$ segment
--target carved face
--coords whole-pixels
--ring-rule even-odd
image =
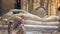
[[[45,12],[44,8],[42,8],[38,7],[35,12],[36,12],[38,16],[42,17],[46,16],[46,10]]]

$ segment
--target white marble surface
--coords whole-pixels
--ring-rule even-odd
[[[57,30],[58,28],[58,26],[52,26],[40,25],[24,25],[26,31],[36,31],[47,32],[48,33],[49,32],[53,32]]]
[[[24,23],[25,24],[36,25],[51,25],[49,26],[55,25],[53,26],[59,25],[59,22],[58,21],[46,22],[39,21],[29,20],[24,20],[23,24]]]

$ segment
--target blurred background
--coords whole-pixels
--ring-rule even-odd
[[[48,16],[55,15],[59,15],[60,13],[60,0],[0,0],[0,24],[1,22],[0,27],[0,34],[5,34],[2,32],[6,32],[6,28],[3,28],[5,27],[1,25],[2,23],[1,19],[2,21],[2,17],[1,16],[5,14],[11,10],[12,9],[19,9],[27,11],[33,14],[34,14],[34,10],[38,8],[39,7],[40,7],[44,8]]]
[[[11,9],[17,8],[16,7],[17,4],[19,8],[26,11],[33,12],[35,8],[36,9],[38,7],[42,7],[46,9],[44,10],[46,10],[48,15],[56,15],[58,11],[58,8],[60,8],[60,0],[0,0],[0,10],[1,12],[0,13],[4,14],[8,12],[9,12],[10,8]]]

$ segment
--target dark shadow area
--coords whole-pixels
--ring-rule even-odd
[[[58,11],[60,11],[60,7],[58,7]]]
[[[16,0],[15,3],[15,9],[21,9],[21,0]]]
[[[2,16],[2,0],[0,0],[0,16]]]

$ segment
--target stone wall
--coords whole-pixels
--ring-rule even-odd
[[[9,11],[9,10],[14,8],[14,4],[15,0],[2,0],[2,8],[3,14],[4,14]]]
[[[41,2],[41,0],[34,0],[34,2],[32,3],[32,1],[33,0],[30,0],[30,5],[28,4],[29,2],[29,0],[21,0],[22,2],[22,9],[26,11],[30,11],[29,10],[30,7],[31,9],[30,10],[33,11],[35,9],[40,6],[41,6],[41,5],[43,2],[43,7],[46,9],[47,13],[48,16],[55,15],[57,15],[58,10],[57,12],[57,10],[60,5],[60,0],[43,0],[42,3]],[[32,5],[33,3],[33,7],[32,6]],[[31,10],[32,9],[33,8],[33,10]]]

